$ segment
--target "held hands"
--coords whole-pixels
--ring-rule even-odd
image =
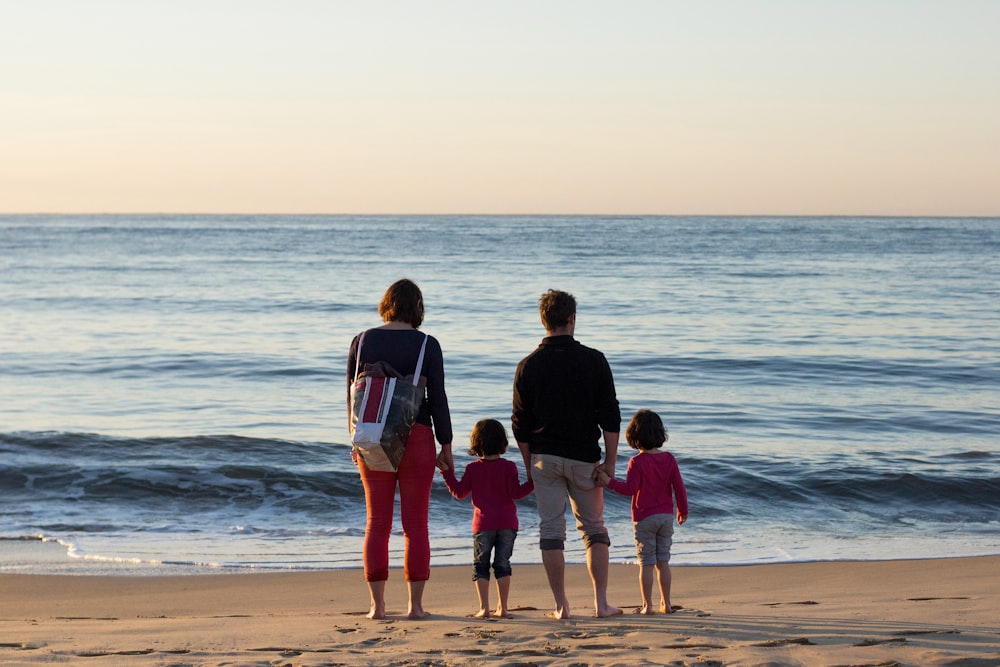
[[[612,460],[596,465],[593,474],[593,478],[598,485],[602,487],[606,487],[609,480],[614,478],[615,470],[615,462]]]
[[[441,450],[437,457],[436,464],[439,469],[443,471],[444,470],[453,469],[454,467],[451,444],[441,445]]]

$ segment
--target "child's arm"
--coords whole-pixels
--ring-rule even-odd
[[[686,489],[683,479],[675,460],[674,463],[674,474],[672,477],[671,485],[676,503],[676,513],[678,525],[682,525],[686,521],[689,510]]]
[[[515,500],[523,498],[530,494],[534,489],[533,480],[529,477],[524,484],[519,483],[519,476],[516,464],[509,465],[507,477],[507,493]]]
[[[634,465],[636,457],[633,457],[629,462],[626,475],[626,480],[623,482],[612,477],[608,479],[606,486],[620,495],[631,497],[637,493],[639,485],[639,477],[638,466]]]
[[[470,484],[466,481],[468,476],[465,474],[460,482],[456,477],[452,468],[441,468],[441,473],[448,488],[450,493],[457,499],[463,499],[467,497],[471,491]]]

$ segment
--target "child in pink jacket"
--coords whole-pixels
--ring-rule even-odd
[[[480,606],[475,616],[481,618],[491,616],[489,598],[490,558],[493,552],[493,571],[496,578],[499,600],[495,615],[507,618],[511,568],[510,561],[518,528],[518,521],[515,501],[530,494],[534,488],[532,480],[520,485],[516,464],[501,457],[508,445],[507,435],[502,423],[492,419],[484,419],[475,424],[470,439],[470,454],[480,457],[467,466],[461,480],[457,480],[452,469],[439,463],[439,467],[450,491],[455,498],[461,499],[471,495],[474,512],[472,523],[474,554],[474,574]]]
[[[660,417],[652,410],[639,410],[631,419],[626,430],[626,439],[630,447],[640,450],[628,463],[625,483],[609,477],[602,468],[598,468],[598,483],[632,499],[631,509],[640,574],[640,581],[643,603],[639,613],[653,614],[652,591],[654,566],[657,573],[661,596],[660,613],[672,613],[670,598],[671,578],[669,563],[675,513],[673,502],[676,498],[676,517],[678,525],[684,524],[689,514],[686,491],[676,460],[670,452],[661,449],[668,436]]]

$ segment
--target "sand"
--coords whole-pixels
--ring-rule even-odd
[[[625,609],[622,617],[592,619],[592,592],[585,566],[569,565],[567,576],[574,619],[558,621],[545,617],[553,602],[540,565],[515,565],[508,619],[472,619],[477,606],[470,567],[434,567],[424,602],[432,617],[417,621],[405,620],[405,585],[398,570],[393,570],[387,589],[389,619],[369,621],[367,590],[360,570],[171,576],[107,576],[0,574],[0,664],[159,665],[672,665],[822,666],[845,665],[986,667],[1000,664],[1000,556],[953,559],[783,564],[724,567],[674,567],[673,603],[683,608],[671,615],[642,616],[634,613],[640,602],[636,566],[612,565],[609,601]]]

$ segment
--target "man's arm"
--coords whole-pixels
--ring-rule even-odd
[[[603,431],[603,436],[605,448],[605,457],[604,461],[600,466],[610,478],[615,478],[615,471],[619,439],[620,434],[616,432]]]
[[[523,459],[527,477],[527,481],[532,481],[531,470],[531,455],[528,443],[519,441],[517,443]]]

